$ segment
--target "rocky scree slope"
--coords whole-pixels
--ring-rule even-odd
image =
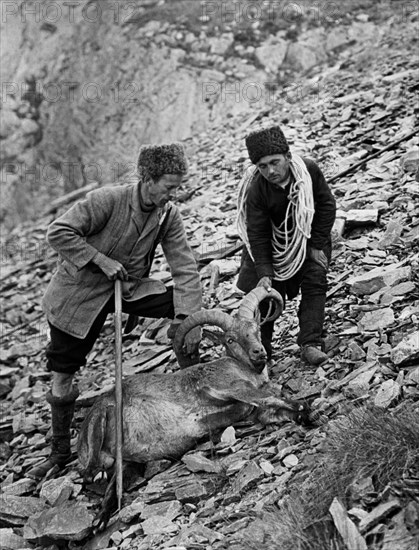
[[[280,89],[288,101],[300,96],[297,82],[288,93],[284,91],[284,83],[296,82],[298,75],[334,58],[337,52],[358,43],[368,49],[380,34],[377,22],[393,17],[404,19],[402,5],[395,9],[386,5],[379,9],[369,2],[367,14],[361,10],[365,2],[351,2],[345,9],[319,10],[306,1],[293,7],[281,1],[274,12],[266,4],[263,10],[254,14],[238,12],[231,18],[210,9],[214,3],[189,2],[152,2],[123,3],[110,0],[75,2],[72,8],[45,0],[27,0],[5,6],[1,26],[1,61],[2,99],[0,112],[1,122],[2,209],[0,219],[6,231],[25,219],[37,219],[49,201],[93,181],[104,184],[135,176],[135,157],[140,144],[183,139],[237,114],[255,111],[272,102],[272,91]]]

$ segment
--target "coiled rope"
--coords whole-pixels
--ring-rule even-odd
[[[289,164],[294,180],[291,184],[288,197],[289,201],[284,220],[278,228],[272,222],[272,252],[274,275],[274,279],[281,281],[289,279],[298,272],[306,258],[307,241],[311,234],[311,226],[314,214],[314,203],[311,177],[307,170],[304,162],[298,155],[293,154]],[[245,173],[240,184],[238,196],[238,209],[237,226],[239,235],[247,247],[249,253],[253,259],[247,234],[246,209],[246,200],[251,182],[257,171],[257,167],[251,166]]]

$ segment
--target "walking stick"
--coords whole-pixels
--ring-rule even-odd
[[[122,400],[122,285],[121,280],[115,279],[115,394],[116,438],[116,454],[115,458],[116,468],[116,487],[118,510],[120,510],[122,501],[123,485],[122,453],[123,439]]]

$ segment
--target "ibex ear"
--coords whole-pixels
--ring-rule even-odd
[[[219,345],[225,345],[225,333],[217,330],[202,329],[202,336],[211,340],[214,344]]]

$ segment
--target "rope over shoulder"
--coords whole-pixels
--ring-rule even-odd
[[[293,154],[290,163],[291,172],[294,178],[288,197],[289,201],[283,223],[277,228],[272,222],[272,252],[274,275],[274,279],[281,281],[289,279],[298,272],[306,258],[307,242],[311,235],[311,226],[314,214],[314,203],[311,177],[303,161],[300,156]],[[238,208],[237,227],[239,235],[245,244],[251,257],[253,258],[247,233],[246,201],[251,182],[257,173],[257,167],[251,166],[246,171],[240,183],[238,195]]]

